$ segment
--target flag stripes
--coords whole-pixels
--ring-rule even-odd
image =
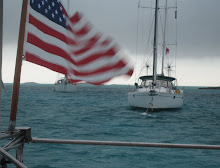
[[[29,1],[28,12],[28,16],[26,26],[26,40],[24,48],[25,57],[27,61],[43,66],[57,72],[67,75],[74,82],[85,81],[97,85],[102,84],[116,76],[125,75],[131,76],[133,71],[133,70],[122,57],[117,44],[110,38],[105,36],[94,28],[86,19],[86,18],[77,12],[69,19],[66,12],[59,1],[55,0],[50,1],[42,0],[39,1],[35,0],[33,1]],[[49,6],[54,11],[49,10]],[[65,17],[66,24],[63,22]],[[59,5],[55,7],[51,5]],[[46,10],[48,14],[47,16]]]

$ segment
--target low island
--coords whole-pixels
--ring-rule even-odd
[[[209,89],[220,90],[220,86],[218,87],[202,87],[198,89]]]

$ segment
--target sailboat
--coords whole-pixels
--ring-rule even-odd
[[[75,92],[77,89],[77,85],[76,83],[72,83],[69,79],[68,76],[66,76],[62,78],[57,81],[54,86],[54,91],[57,92]]]
[[[168,76],[164,75],[164,52],[168,52],[168,49],[166,47],[165,35],[165,31],[164,31],[163,46],[162,69],[162,73],[160,74],[157,73],[157,68],[158,46],[158,18],[159,4],[159,0],[156,0],[155,6],[154,29],[153,53],[153,73],[152,75],[140,76],[139,79],[141,84],[135,83],[135,91],[133,92],[128,93],[128,103],[131,107],[140,108],[145,108],[153,111],[155,108],[155,110],[180,108],[183,104],[183,89],[179,89],[175,84],[176,84],[176,78],[172,77],[170,71],[171,71],[170,64],[168,67]],[[167,0],[166,0],[165,15],[165,21],[166,19],[166,15],[168,7],[167,6]],[[166,28],[166,20],[165,23],[164,29]],[[176,16],[176,12],[175,10],[175,14]]]
[[[65,75],[65,76],[56,81],[54,85],[54,91],[57,92],[75,92],[77,89],[77,84],[72,82],[71,81],[67,75]],[[69,8],[70,4],[69,0],[67,2],[68,12],[68,14],[70,10]]]

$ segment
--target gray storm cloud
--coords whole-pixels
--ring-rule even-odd
[[[220,52],[220,24],[219,19],[220,13],[219,9],[220,1],[216,0],[209,1],[205,0],[182,0],[178,2],[178,49],[180,58],[195,57],[218,57]],[[136,46],[137,10],[138,0],[113,0],[109,1],[97,0],[69,0],[70,7],[67,7],[67,0],[62,0],[64,5],[71,15],[76,11],[80,11],[101,31],[112,36],[124,47],[131,52],[135,54]],[[18,30],[19,26],[22,1],[20,0],[6,0],[4,3],[4,44],[12,44],[16,45],[18,36]],[[150,4],[154,4],[154,0],[142,0],[141,3],[148,5]]]

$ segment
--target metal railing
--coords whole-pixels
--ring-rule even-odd
[[[112,141],[101,141],[83,140],[74,140],[56,139],[37,138],[32,138],[32,143],[48,143],[67,144],[72,144],[91,145],[98,145],[117,146],[121,146],[140,147],[148,147],[167,148],[178,148],[197,149],[205,149],[220,150],[220,145],[206,145],[188,144],[181,144],[163,143],[153,143],[135,142],[130,142]]]
[[[163,143],[153,143],[137,142],[133,142],[111,141],[105,141],[83,140],[76,140],[58,139],[36,138],[32,138],[31,135],[31,128],[27,127],[22,127],[14,129],[14,132],[11,132],[0,134],[0,140],[7,139],[12,139],[10,142],[1,148],[0,149],[0,156],[1,162],[5,159],[16,166],[22,168],[26,168],[26,167],[23,163],[23,151],[24,143],[30,143],[28,142],[37,143],[48,143],[65,144],[69,144],[88,145],[95,145],[116,146],[137,147],[143,147],[164,148],[176,148],[193,149],[197,149],[216,150],[220,150],[220,145],[211,145],[185,144]],[[8,152],[11,148],[16,150],[16,158],[9,154]]]

